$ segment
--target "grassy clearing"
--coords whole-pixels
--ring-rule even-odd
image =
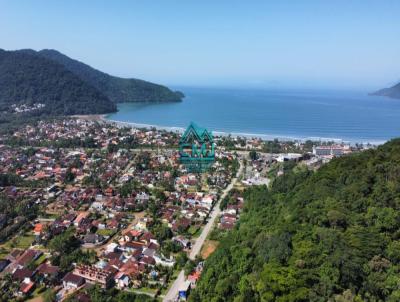
[[[31,245],[35,238],[35,236],[33,235],[26,234],[22,236],[20,236],[18,235],[6,242],[3,246],[4,248],[9,249],[17,248],[18,249],[28,249]]]
[[[201,226],[190,226],[187,232],[191,237],[192,235],[192,238],[198,238],[196,237],[200,236],[202,228]]]
[[[99,235],[104,236],[109,236],[109,237],[113,236],[116,232],[116,230],[106,229],[100,229],[95,232]]]

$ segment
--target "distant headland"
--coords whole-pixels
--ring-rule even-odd
[[[379,96],[384,96],[397,99],[400,99],[400,83],[397,84],[389,88],[384,88],[370,94],[370,95]]]

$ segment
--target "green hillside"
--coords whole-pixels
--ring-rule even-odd
[[[24,104],[29,106],[40,103],[46,105],[36,113],[51,115],[96,114],[116,111],[116,106],[109,98],[94,87],[84,81],[60,64],[37,55],[37,53],[29,50],[11,51],[5,51],[0,49],[0,109],[5,110],[9,110],[11,105],[15,104],[19,105]]]
[[[39,55],[52,60],[63,65],[69,70],[78,76],[83,80],[95,87],[107,96],[114,102],[162,102],[181,101],[183,97],[182,92],[175,92],[164,86],[137,79],[128,79],[112,76],[91,67],[79,61],[72,59],[65,55],[55,50],[46,49],[38,52]]]
[[[277,179],[270,190],[265,187],[253,187],[245,192],[245,208],[238,226],[224,238],[214,254],[208,258],[200,282],[190,297],[190,301],[233,301],[237,302],[266,301],[400,301],[400,138],[385,144],[377,149],[333,160],[315,173],[299,169]]]

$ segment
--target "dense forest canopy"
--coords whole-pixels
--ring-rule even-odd
[[[7,51],[0,49],[0,124],[10,123],[10,112],[17,118],[22,115],[24,119],[32,117],[83,114],[102,114],[116,111],[116,102],[156,102],[181,101],[183,97],[182,92],[174,92],[164,86],[136,79],[125,79],[111,76],[95,69],[81,62],[72,59],[54,50],[44,50],[37,52],[29,49],[13,51]],[[20,107],[16,111],[14,106]],[[21,108],[26,111],[20,111]]]
[[[236,228],[225,236],[215,253],[208,258],[200,281],[190,298],[191,301],[247,301],[400,301],[400,144],[400,138],[385,144],[377,149],[333,160],[316,172],[296,169],[275,180],[271,188],[253,187],[245,192],[245,209]]]
[[[55,50],[45,49],[38,52],[39,55],[63,65],[69,70],[86,82],[92,85],[114,102],[156,102],[179,101],[183,98],[183,94],[180,92],[175,92],[164,86],[137,79],[128,79],[112,76],[95,69],[79,61],[72,59],[65,55]]]
[[[91,85],[83,81],[77,76],[58,63],[52,61],[39,56],[33,51],[28,50],[16,51],[5,51],[0,49],[0,107],[4,109],[9,109],[12,104],[18,105],[23,104],[30,106],[37,104],[43,104],[46,106],[37,111],[41,114],[61,115],[82,114],[91,114],[111,112],[116,110],[115,104],[105,95]]]

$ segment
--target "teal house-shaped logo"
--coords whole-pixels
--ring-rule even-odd
[[[192,122],[191,122],[179,141],[179,146],[180,162],[185,165],[189,172],[204,172],[214,163],[215,159],[215,148],[213,140],[213,136],[211,132],[204,128],[199,127],[199,126]]]

